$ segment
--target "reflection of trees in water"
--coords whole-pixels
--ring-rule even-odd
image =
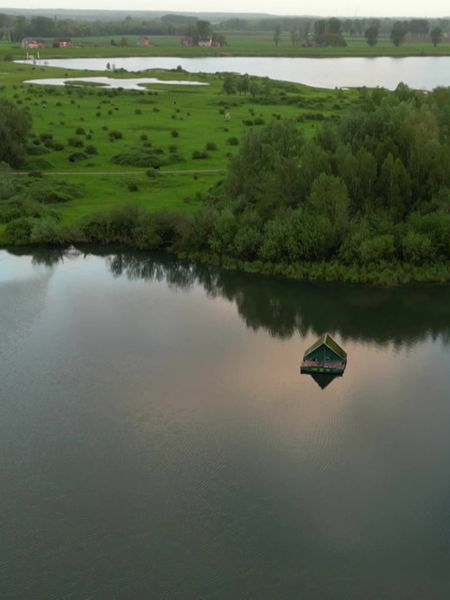
[[[399,347],[411,345],[428,337],[441,337],[446,345],[450,340],[450,291],[448,287],[425,286],[394,288],[375,288],[359,286],[303,283],[243,274],[203,265],[195,265],[163,255],[129,254],[125,253],[107,257],[108,266],[115,276],[125,275],[132,279],[164,280],[171,286],[187,290],[194,285],[201,285],[211,297],[220,296],[235,303],[241,317],[247,326],[255,330],[265,328],[273,337],[288,338],[299,331],[304,337],[309,333],[317,335],[327,331],[344,339],[353,339],[384,344],[390,342]]]
[[[75,258],[79,257],[82,253],[71,245],[70,247],[63,249],[35,248],[37,247],[30,248],[24,247],[16,248],[12,248],[8,250],[10,254],[17,256],[27,256],[31,255],[32,266],[41,266],[52,267],[67,259]]]

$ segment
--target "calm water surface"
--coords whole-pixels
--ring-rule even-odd
[[[53,85],[60,86],[69,83],[73,85],[82,84],[92,84],[108,88],[120,88],[130,90],[145,90],[146,86],[157,84],[165,86],[181,85],[184,86],[203,86],[208,85],[207,83],[185,80],[160,80],[156,78],[126,78],[96,77],[84,77],[82,78],[75,77],[71,78],[55,78],[39,79],[24,81],[24,83],[28,83],[42,85]]]
[[[71,69],[105,70],[107,62],[117,69],[123,68],[129,71],[143,71],[147,69],[175,69],[179,66],[191,73],[199,73],[234,72],[305,84],[317,87],[329,88],[342,87],[383,87],[394,90],[401,81],[413,88],[430,90],[438,86],[450,86],[450,57],[414,57],[398,58],[384,57],[362,58],[303,58],[259,57],[216,57],[194,58],[168,57],[123,57],[125,58],[56,59],[44,61],[46,65]]]
[[[357,600],[448,599],[450,595],[450,288],[366,289],[358,287],[307,285],[196,267],[160,256],[123,254],[57,254],[13,255],[0,250],[0,488],[2,513],[0,543],[1,599],[160,599]],[[298,374],[303,351],[324,331],[330,331],[349,353],[347,372],[323,389],[309,376]]]

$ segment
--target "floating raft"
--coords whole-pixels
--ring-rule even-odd
[[[347,354],[335,341],[327,332],[319,338],[311,347],[306,350],[299,372],[312,374],[319,373],[325,374],[342,375],[346,367],[347,361]]]

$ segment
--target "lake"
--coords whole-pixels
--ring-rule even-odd
[[[450,86],[450,57],[414,57],[396,58],[388,57],[354,58],[302,58],[260,57],[216,57],[194,58],[168,57],[125,57],[119,58],[56,59],[41,61],[46,65],[69,69],[82,69],[98,71],[104,71],[107,64],[113,65],[115,69],[124,69],[131,72],[144,71],[148,69],[175,69],[179,67],[191,73],[200,73],[233,72],[299,83],[321,88],[350,87],[383,87],[394,90],[401,81],[415,89],[431,90],[437,86]]]
[[[160,599],[357,600],[446,599],[450,597],[450,289],[446,287],[415,287],[388,289],[299,283],[236,273],[178,261],[163,255],[105,252],[97,254],[70,249],[66,252],[0,253],[0,430],[2,530],[0,540],[2,599]],[[303,351],[327,330],[348,353],[347,371],[323,388],[310,376],[298,373]]]

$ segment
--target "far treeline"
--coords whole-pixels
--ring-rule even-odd
[[[25,185],[4,171],[0,193],[4,207],[5,238],[10,245],[32,243],[59,245],[71,243],[119,244],[140,249],[166,249],[180,256],[233,268],[297,278],[387,284],[416,281],[450,281],[450,88],[438,88],[429,93],[416,92],[401,83],[395,91],[361,89],[352,110],[335,121],[326,121],[309,135],[302,132],[299,121],[279,118],[264,126],[248,128],[228,166],[225,177],[203,196],[201,207],[187,215],[168,211],[156,213],[136,204],[121,206],[109,212],[87,214],[74,226],[63,226],[53,214],[17,202],[17,187]],[[0,161],[14,156],[19,166],[32,128],[27,111],[3,100],[0,113],[1,138]]]
[[[190,36],[195,41],[214,36],[221,45],[226,45],[226,33],[234,32],[251,34],[265,32],[273,35],[273,41],[276,47],[282,42],[295,46],[345,46],[348,40],[356,38],[365,38],[370,47],[376,45],[379,37],[390,39],[396,47],[406,40],[423,43],[427,41],[436,46],[442,41],[448,40],[450,33],[450,18],[433,19],[347,18],[286,17],[274,18],[229,18],[214,22],[196,17],[174,14],[169,14],[158,17],[152,15],[145,19],[141,14],[134,17],[132,11],[128,17],[108,21],[104,20],[80,19],[63,17],[29,16],[0,13],[0,41],[19,42],[25,38],[83,38],[107,36]]]

